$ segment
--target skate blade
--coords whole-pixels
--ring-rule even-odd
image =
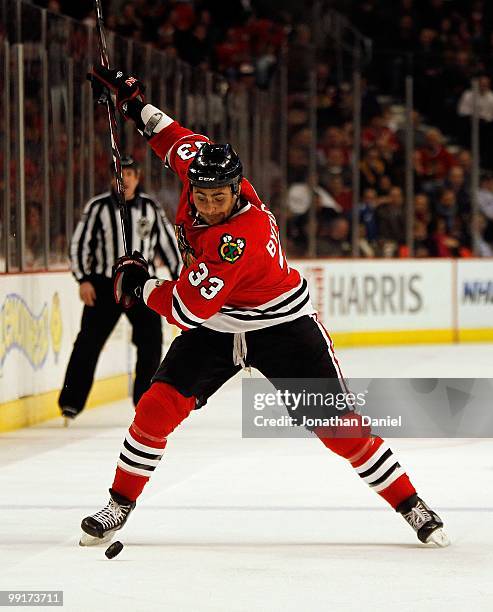
[[[70,419],[68,417],[64,416],[63,419],[63,427],[66,428],[68,427],[70,423]]]
[[[114,531],[107,534],[102,538],[95,537],[83,532],[80,538],[79,543],[80,546],[96,546],[105,544],[109,542],[113,539],[115,533]]]
[[[427,544],[432,543],[439,547],[446,547],[451,544],[450,540],[442,528],[438,528],[430,534],[426,542]]]

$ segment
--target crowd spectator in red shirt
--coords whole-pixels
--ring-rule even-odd
[[[427,131],[425,138],[427,143],[416,152],[416,171],[419,177],[424,180],[439,181],[443,181],[447,176],[450,170],[457,162],[450,152],[444,147],[442,133],[437,129],[434,128]]]
[[[389,148],[392,152],[396,152],[399,148],[399,142],[394,132],[390,128],[385,125],[384,118],[381,114],[371,117],[369,125],[362,130],[361,143],[363,148],[368,148],[371,146],[375,145],[379,142]]]
[[[436,228],[432,238],[437,257],[453,257],[457,256],[460,245],[459,240],[448,231],[446,220],[440,217],[437,221]]]

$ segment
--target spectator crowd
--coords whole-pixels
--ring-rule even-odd
[[[286,24],[291,18],[287,12],[270,8],[268,3],[239,0],[199,0],[195,1],[171,0],[115,0],[104,2],[106,27],[121,36],[143,43],[150,44],[171,56],[176,56],[193,66],[220,72],[232,80],[242,75],[255,75],[258,85],[265,88],[275,66],[277,57],[286,37]],[[62,12],[88,23],[95,23],[95,19],[92,0],[74,3],[64,0],[36,0],[37,4],[48,7],[52,12]]]
[[[414,254],[419,257],[449,257],[472,256],[474,245],[481,255],[493,256],[493,182],[490,170],[493,164],[493,94],[488,74],[493,66],[492,8],[484,1],[462,2],[458,0],[357,0],[339,3],[357,28],[374,42],[373,62],[367,67],[362,84],[362,125],[359,177],[361,197],[358,206],[359,255],[367,257],[408,257],[406,242],[405,137],[403,114],[396,112],[393,102],[402,97],[404,76],[410,71],[414,76],[416,110],[413,115],[415,133],[413,222]],[[289,10],[266,8],[270,3],[240,0],[212,0],[182,1],[134,0],[122,3],[118,10],[107,10],[107,24],[115,33],[153,46],[196,67],[218,71],[233,85],[237,79],[251,78],[261,87],[267,86],[279,60],[281,49],[288,43],[288,221],[288,251],[299,256],[307,254],[310,210],[313,200],[316,205],[316,253],[320,256],[350,257],[353,196],[353,95],[350,79],[338,75],[333,48],[318,48],[313,56],[314,38],[311,24],[295,21]],[[470,124],[472,108],[471,77],[480,76],[481,159],[483,168],[477,217],[472,218]],[[94,20],[91,2],[70,3],[62,0],[45,0],[44,5],[54,12],[65,12],[90,24]],[[316,60],[316,134],[312,133],[307,79],[314,56]],[[279,213],[281,189],[271,188],[273,212]],[[317,145],[316,172],[314,176],[309,154],[315,138]]]
[[[353,24],[373,40],[373,61],[366,67],[362,84],[362,126],[359,177],[361,196],[359,204],[359,252],[361,256],[405,257],[409,254],[406,242],[405,153],[405,121],[402,105],[405,74],[414,74],[415,110],[413,114],[415,149],[413,161],[414,175],[414,215],[412,231],[414,255],[420,257],[468,257],[476,250],[482,256],[493,256],[492,172],[493,160],[493,96],[489,75],[493,62],[492,7],[484,1],[467,2],[436,0],[356,0],[349,11],[346,3],[340,3],[339,10],[346,10]],[[296,60],[290,63],[290,82],[299,88],[291,92],[289,111],[290,140],[289,153],[289,235],[291,249],[302,255],[307,250],[310,204],[315,200],[317,211],[317,255],[342,257],[350,255],[352,210],[353,108],[351,77],[341,80],[332,50],[318,50],[317,81],[317,176],[311,176],[309,149],[313,137],[310,128],[307,87],[298,57],[309,56],[311,33],[304,25],[294,29],[290,49],[295,49]],[[472,213],[470,138],[472,105],[471,80],[478,76],[482,174],[478,196],[479,210],[474,219]]]

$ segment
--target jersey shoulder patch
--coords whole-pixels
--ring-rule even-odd
[[[246,239],[242,237],[235,237],[228,233],[224,233],[221,237],[218,247],[219,257],[223,261],[233,264],[241,258],[246,248]]]

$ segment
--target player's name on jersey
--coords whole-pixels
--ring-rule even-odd
[[[336,416],[321,418],[310,418],[303,414],[299,419],[288,415],[283,415],[279,417],[269,417],[257,414],[254,418],[254,423],[255,427],[287,427],[304,426],[309,428],[320,427],[337,427],[341,428],[348,427],[356,427],[360,426],[359,419]],[[397,416],[373,417],[367,415],[362,415],[362,425],[366,427],[402,427],[402,415]]]

